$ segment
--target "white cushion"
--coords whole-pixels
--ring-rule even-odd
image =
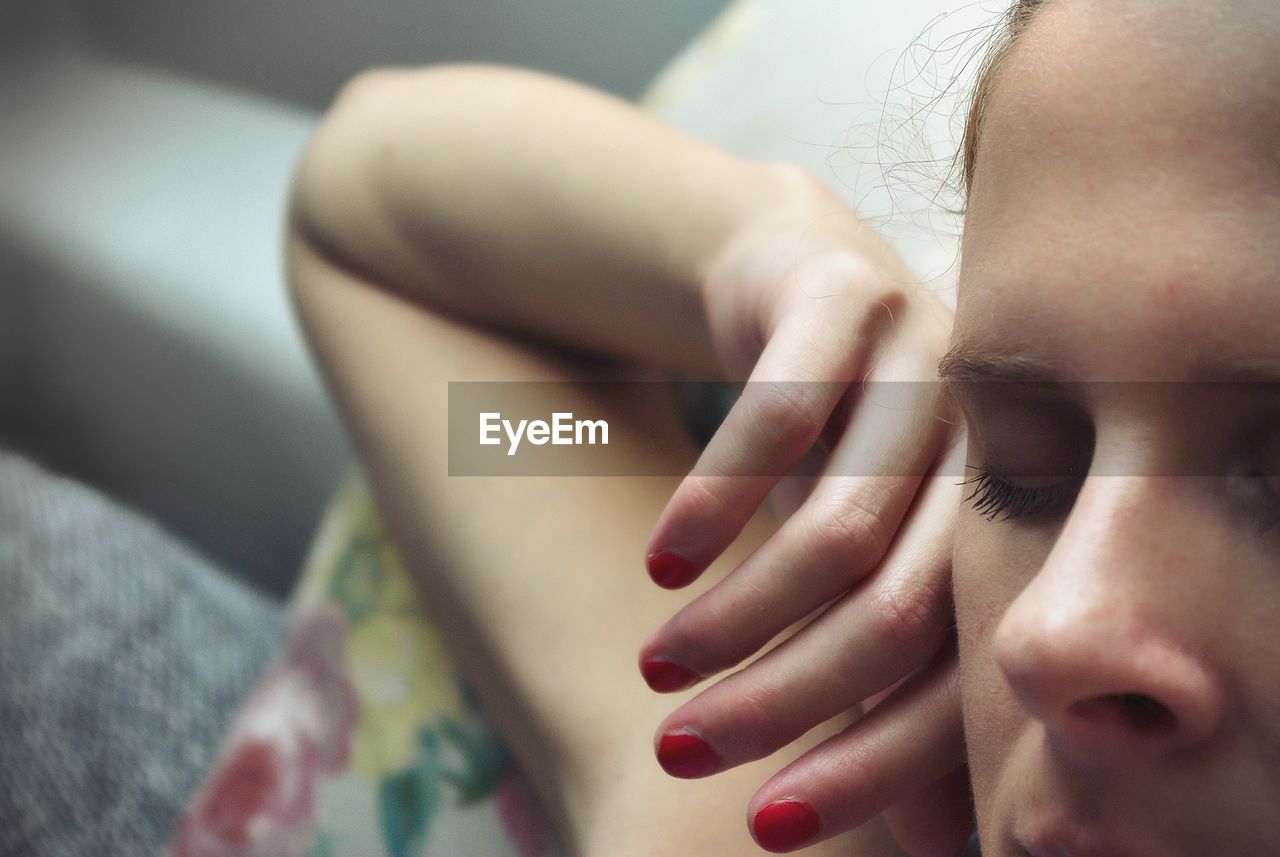
[[[19,367],[2,422],[17,428],[22,440],[46,459],[141,507],[224,563],[279,591],[288,587],[320,511],[350,455],[306,352],[283,289],[281,239],[286,191],[294,163],[316,119],[307,112],[161,73],[75,52],[57,52],[6,69],[0,135],[0,255],[11,262],[2,291],[21,321],[9,363]]]

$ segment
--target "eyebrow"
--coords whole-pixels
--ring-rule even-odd
[[[938,362],[938,378],[949,381],[1017,381],[1047,384],[1060,383],[1072,375],[1064,365],[1036,356],[1020,353],[1006,353],[982,350],[970,343],[962,341],[953,346]]]
[[[1064,384],[1079,378],[1067,365],[1032,354],[986,350],[964,341],[953,346],[938,362],[938,378],[956,382],[1013,381],[1049,385]],[[1206,364],[1189,381],[1280,385],[1280,359],[1250,357],[1226,361],[1216,360]]]

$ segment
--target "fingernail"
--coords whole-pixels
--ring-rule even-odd
[[[700,737],[688,731],[681,730],[664,734],[660,739],[657,755],[659,763],[668,774],[681,778],[694,778],[710,774],[719,768],[720,760],[712,748]]]
[[[671,551],[659,551],[648,558],[647,564],[649,573],[654,582],[664,588],[671,589],[680,588],[693,580],[696,575],[696,571],[692,563],[684,557]]]
[[[784,799],[769,803],[756,812],[753,821],[753,830],[756,841],[766,850],[778,852],[792,850],[811,840],[820,830],[820,820],[817,814],[807,802],[791,799]]]
[[[652,690],[665,693],[679,691],[692,686],[700,680],[701,676],[674,663],[664,656],[654,656],[644,660],[641,665],[642,674],[647,684]]]

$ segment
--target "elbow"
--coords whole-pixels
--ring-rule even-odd
[[[369,255],[394,229],[391,201],[399,190],[394,172],[408,140],[414,140],[414,159],[431,158],[430,146],[441,126],[440,112],[474,94],[468,82],[480,75],[492,74],[494,68],[470,63],[416,67],[376,67],[359,73],[342,86],[313,133],[295,168],[288,199],[287,229],[290,239],[302,240],[334,261],[359,269],[360,257]]]
[[[335,265],[357,273],[368,267],[371,235],[384,205],[379,191],[378,162],[398,134],[395,126],[396,104],[401,101],[409,69],[377,68],[362,72],[345,84],[317,125],[296,164],[289,190],[285,227],[287,252],[288,284],[295,294],[305,286],[307,278],[299,276],[294,263],[295,251],[301,247]]]
[[[337,199],[352,201],[351,194],[359,195],[367,187],[367,171],[371,153],[392,134],[388,121],[392,116],[390,107],[402,82],[403,71],[390,68],[377,68],[362,72],[344,84],[312,133],[295,168],[290,190],[289,223],[291,229],[308,238],[322,233]]]

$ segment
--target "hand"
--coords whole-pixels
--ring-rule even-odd
[[[848,730],[813,749],[763,784],[750,804],[754,835],[769,850],[789,850],[849,830],[883,810],[900,843],[917,857],[957,853],[972,826],[963,758],[951,615],[949,564],[958,464],[941,460],[959,451],[958,436],[934,378],[950,329],[950,311],[920,289],[887,244],[833,195],[815,185],[809,202],[761,220],[734,236],[706,274],[704,297],[715,345],[729,377],[750,376],[742,395],[660,517],[648,547],[648,567],[655,581],[671,589],[691,582],[730,544],[771,491],[785,516],[778,531],[727,577],[682,610],[642,646],[642,672],[655,690],[680,690],[745,661],[781,633],[828,605],[807,625],[748,666],[717,683],[667,717],[658,730],[658,759],[676,776],[703,776],[766,756],[820,723],[862,703],[873,710]],[[821,479],[781,475],[825,465]],[[794,818],[789,840],[779,818]]]

